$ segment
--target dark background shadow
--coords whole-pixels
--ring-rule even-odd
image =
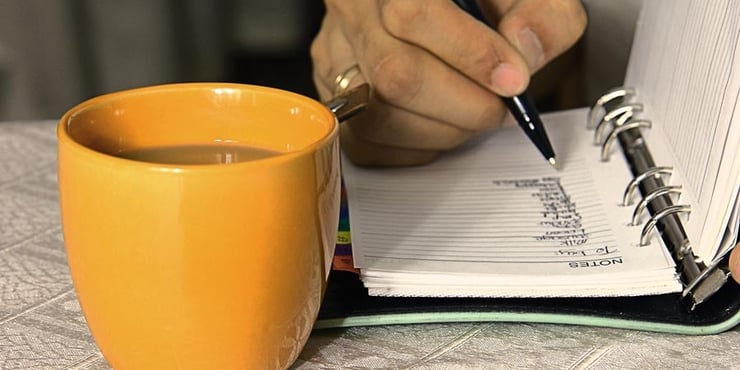
[[[288,90],[312,97],[319,98],[312,80],[312,64],[309,51],[312,40],[318,32],[325,9],[323,1],[313,0],[304,0],[311,5],[305,7],[308,11],[304,13],[304,24],[300,41],[295,48],[278,53],[268,52],[257,50],[247,50],[241,49],[232,51],[228,59],[227,73],[226,80],[236,82],[263,85]]]

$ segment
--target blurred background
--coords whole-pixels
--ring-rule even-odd
[[[181,81],[223,81],[253,83],[278,87],[314,96],[308,50],[311,40],[318,30],[324,10],[321,0],[125,0],[0,0],[0,120],[15,120],[57,118],[77,102],[99,94],[138,86]]]
[[[311,75],[310,44],[319,27],[325,9],[321,0],[71,0],[0,0],[0,121],[54,119],[80,101],[103,93],[152,84],[188,81],[229,81],[273,86],[316,97]],[[537,75],[538,98],[544,102],[541,110],[557,109],[586,104],[605,89],[621,83],[632,38],[632,19],[636,13],[638,0],[621,2],[586,1],[591,23],[582,43],[550,68],[566,70],[570,73],[556,73],[560,81],[552,82]]]

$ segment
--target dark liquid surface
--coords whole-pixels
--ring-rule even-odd
[[[117,156],[128,159],[152,163],[181,165],[195,164],[225,164],[241,162],[265,158],[281,154],[281,152],[255,147],[236,145],[215,145],[198,145],[176,146],[146,148],[118,153]]]

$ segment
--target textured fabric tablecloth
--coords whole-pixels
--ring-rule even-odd
[[[533,324],[484,323],[463,323],[349,328],[314,331],[294,369],[339,368],[467,369],[474,368],[639,369],[740,369],[740,327],[720,335],[696,337],[588,327]],[[67,267],[60,224],[56,183],[56,148],[55,121],[0,123],[0,369],[109,369],[90,335],[79,307]]]

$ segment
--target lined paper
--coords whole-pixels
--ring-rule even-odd
[[[371,295],[451,296],[596,296],[653,294],[681,291],[671,260],[656,231],[650,234],[651,246],[637,247],[641,227],[628,224],[633,207],[619,206],[619,199],[630,177],[624,159],[616,153],[608,163],[600,163],[598,149],[591,145],[591,135],[584,132],[585,111],[579,110],[546,115],[544,119],[563,170],[552,171],[517,128],[499,130],[446,155],[432,165],[416,168],[373,170],[357,168],[344,161],[355,262]],[[625,85],[636,89],[646,111],[638,118],[652,120],[652,129],[642,131],[657,166],[674,166],[668,185],[682,185],[683,191],[678,203],[691,205],[691,217],[682,219],[695,254],[711,263],[721,246],[734,245],[740,205],[740,3],[736,1],[665,0],[645,2],[633,44]]]
[[[565,166],[557,172],[551,168],[517,126],[501,129],[444,156],[432,164],[420,167],[393,169],[363,169],[344,161],[343,168],[349,203],[354,259],[371,294],[396,295],[495,296],[608,295],[643,294],[674,291],[678,288],[670,260],[660,247],[648,248],[637,246],[640,228],[629,225],[630,209],[618,205],[621,194],[630,177],[622,158],[617,152],[611,162],[599,162],[599,148],[593,146],[585,126],[585,110],[576,110],[544,116],[559,162]]]
[[[657,165],[672,165],[676,172],[670,182],[683,187],[682,202],[692,206],[691,216],[686,224],[687,232],[698,254],[708,260],[716,254],[724,229],[729,221],[732,207],[727,207],[735,202],[740,184],[740,165],[738,157],[740,108],[738,100],[740,93],[740,1],[704,1],[680,0],[646,2],[636,34],[625,83],[637,89],[639,100],[644,102],[646,107],[643,117],[653,121],[653,129],[645,133]]]

